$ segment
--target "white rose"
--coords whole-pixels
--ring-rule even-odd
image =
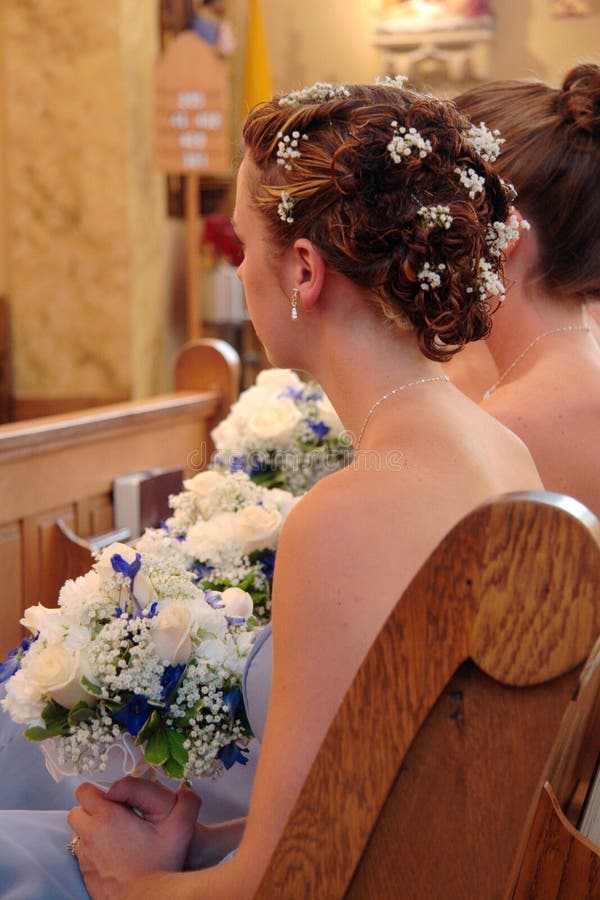
[[[319,418],[324,424],[330,428],[330,435],[336,437],[340,436],[344,428],[342,423],[336,411],[328,397],[324,396],[321,400],[317,401],[317,407]]]
[[[227,622],[224,615],[224,610],[214,609],[207,601],[203,600],[193,606],[194,624],[194,634],[198,631],[212,635],[216,638],[223,638],[227,632]]]
[[[268,500],[269,506],[274,505],[280,512],[283,520],[285,520],[292,509],[299,499],[292,494],[293,493],[277,488],[271,488],[268,492]]]
[[[115,542],[103,550],[98,560],[97,567],[99,571],[106,570],[112,573],[114,570],[111,560],[114,555],[118,554],[124,559],[126,563],[130,564],[134,562],[136,558],[136,550],[130,546],[119,542]]]
[[[133,595],[143,610],[147,609],[157,597],[151,581],[145,574],[140,572],[133,578],[132,591]]]
[[[60,609],[52,608],[48,608],[39,603],[24,610],[24,615],[19,622],[33,634],[39,633],[51,643],[59,641],[64,634],[64,623],[63,614]]]
[[[204,660],[207,664],[215,666],[221,666],[227,655],[227,650],[224,644],[221,640],[213,639],[209,639],[201,642],[196,653],[198,659]]]
[[[32,683],[23,669],[19,669],[5,684],[5,697],[0,703],[2,707],[16,723],[46,727],[41,714],[47,702],[42,698],[42,692],[37,684]]]
[[[229,416],[218,424],[211,432],[211,437],[217,450],[234,450],[240,446],[242,442],[242,436],[238,425],[233,416]]]
[[[160,659],[168,661],[171,666],[187,662],[190,656],[192,648],[192,643],[190,635],[193,623],[192,613],[188,605],[181,601],[175,601],[161,611],[153,618],[152,623],[151,639]]]
[[[271,400],[250,416],[247,423],[247,428],[249,435],[276,449],[285,447],[292,437],[298,424],[302,419],[302,415],[292,399],[284,397],[277,400]]]
[[[193,478],[184,480],[183,484],[184,488],[194,493],[198,499],[204,499],[214,490],[221,487],[225,481],[224,476],[213,470],[208,470],[197,474]]]
[[[28,679],[39,688],[41,693],[49,696],[58,703],[69,709],[81,700],[89,699],[90,695],[81,686],[79,682],[84,670],[84,658],[80,651],[69,652],[61,645],[52,645],[41,650],[31,661],[26,670]]]
[[[275,547],[278,539],[282,523],[282,516],[278,510],[256,505],[244,508],[238,515],[235,521],[235,531],[244,553],[249,553],[255,550]]]
[[[261,370],[256,379],[256,384],[260,387],[276,393],[280,393],[284,391],[289,387],[297,388],[304,387],[303,381],[290,369],[272,368]]]
[[[235,514],[230,512],[216,514],[210,521],[199,521],[190,528],[183,543],[183,550],[191,557],[210,564],[218,564],[225,550],[230,551],[234,542],[240,543],[235,531]]]
[[[246,421],[248,417],[261,408],[268,402],[273,399],[273,392],[264,388],[254,385],[243,392],[232,407],[231,414],[237,420],[239,428]]]
[[[253,614],[253,601],[251,596],[246,591],[233,587],[225,590],[221,595],[225,613],[229,618],[242,618],[246,619]]]
[[[218,493],[225,483],[225,476],[215,471],[210,470],[199,474],[190,479],[184,481],[184,487],[192,493],[195,499],[197,508],[204,518],[209,518],[213,510]]]

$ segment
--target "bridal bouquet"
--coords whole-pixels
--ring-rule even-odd
[[[228,415],[211,433],[216,450],[211,467],[222,470],[245,471],[255,482],[268,487],[281,487],[297,495],[306,491],[323,476],[344,466],[351,460],[352,444],[331,403],[317,384],[304,382],[290,369],[266,369],[258,374],[256,384],[242,393]]]
[[[184,481],[184,491],[168,499],[174,514],[158,529],[148,529],[137,543],[138,550],[160,557],[173,560],[176,565],[184,566],[192,572],[194,580],[202,589],[221,592],[234,588],[249,593],[253,602],[254,618],[250,622],[264,623],[270,619],[271,589],[276,548],[283,523],[297,500],[292,494],[277,488],[269,489],[255,484],[245,472],[225,473],[209,470]]]
[[[251,734],[242,703],[241,682],[245,661],[253,642],[251,597],[242,591],[205,592],[193,583],[192,574],[173,559],[157,558],[117,543],[104,550],[89,573],[62,586],[56,610],[39,605],[28,608],[21,622],[32,633],[0,668],[0,680],[6,681],[6,695],[1,704],[15,721],[26,725],[25,736],[42,744],[53,777],[101,773],[109,781],[126,773],[141,774],[149,768],[159,768],[170,778],[219,774],[236,762],[246,763],[245,748]]]

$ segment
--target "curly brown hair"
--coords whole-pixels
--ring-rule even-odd
[[[600,297],[600,195],[598,189],[600,174],[600,65],[582,64],[569,71],[560,88],[556,89],[540,82],[509,81],[493,82],[466,92],[454,99],[457,107],[476,121],[483,117],[489,127],[498,128],[507,141],[495,166],[501,175],[515,184],[519,209],[536,227],[539,237],[539,262],[532,274],[551,292],[559,296]]]
[[[496,302],[482,287],[482,274],[501,272],[501,256],[490,248],[492,223],[507,220],[510,194],[490,163],[479,154],[469,139],[470,122],[451,103],[390,84],[371,85],[346,85],[330,100],[315,100],[306,95],[292,104],[278,97],[252,108],[243,128],[244,146],[259,175],[250,182],[251,199],[264,215],[275,248],[283,250],[301,236],[312,240],[328,265],[359,285],[371,288],[385,317],[404,327],[413,326],[422,352],[429,358],[443,362],[466,343],[487,336]],[[388,145],[399,128],[413,129],[432,146],[423,158],[415,151],[395,163]],[[446,206],[453,222],[450,228],[435,227],[418,211],[424,206]],[[300,155],[282,162],[276,156],[281,139],[298,131]],[[481,190],[472,197],[459,176],[469,170],[483,179]],[[289,192],[294,212],[282,221],[281,209],[282,191]],[[439,284],[424,282],[420,275],[427,263],[437,273]]]

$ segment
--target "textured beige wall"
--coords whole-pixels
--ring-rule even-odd
[[[151,155],[152,90],[153,68],[157,47],[155,0],[105,0],[102,4],[78,0],[2,0],[2,53],[5,70],[4,113],[6,141],[6,279],[11,301],[16,395],[20,398],[73,396],[108,397],[138,395],[154,389],[156,361],[164,319],[160,246],[163,211],[162,181],[154,171]]]

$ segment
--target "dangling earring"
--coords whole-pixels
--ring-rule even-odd
[[[299,291],[299,287],[294,287],[292,291],[291,300],[291,319],[295,322],[298,318],[298,311],[297,307],[298,305]]]

